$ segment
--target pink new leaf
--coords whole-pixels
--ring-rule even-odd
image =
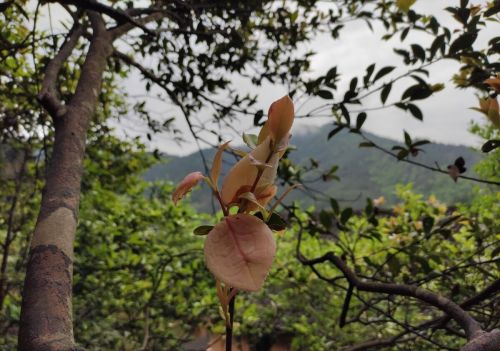
[[[205,177],[201,172],[197,171],[198,172],[193,172],[186,175],[184,179],[180,182],[175,190],[172,195],[172,199],[175,205],[176,205],[178,201],[184,197],[187,193],[191,191],[192,188],[198,184],[200,180],[204,179]]]
[[[266,224],[258,218],[247,214],[239,214],[225,217],[222,222],[218,223],[207,236],[204,249],[205,259],[208,268],[216,278],[228,286],[247,291],[256,291],[260,289],[271,267],[275,255],[276,247],[272,232]]]

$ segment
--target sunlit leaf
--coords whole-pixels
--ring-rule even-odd
[[[417,0],[397,0],[396,3],[396,4],[400,10],[404,12],[408,12],[410,8],[416,1]]]

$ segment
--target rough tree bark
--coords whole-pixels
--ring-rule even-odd
[[[54,119],[55,139],[40,210],[32,239],[23,293],[18,350],[23,351],[63,351],[75,350],[72,323],[72,278],[73,246],[78,216],[80,189],[87,131],[97,103],[107,59],[112,52],[112,37],[105,27],[100,15],[91,12],[90,17],[93,30],[92,38],[75,92],[67,106],[58,101],[56,92],[53,88],[60,68],[76,44],[80,29],[76,29],[47,68],[42,93],[38,98]]]

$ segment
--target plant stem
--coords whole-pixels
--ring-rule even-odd
[[[229,326],[226,326],[226,351],[232,351],[232,347],[233,325],[234,317],[235,301],[236,295],[230,300],[229,305]]]

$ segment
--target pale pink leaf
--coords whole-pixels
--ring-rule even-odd
[[[199,183],[199,181],[205,178],[203,174],[197,171],[198,172],[193,172],[186,175],[184,179],[180,182],[175,190],[172,195],[172,199],[175,205],[181,199],[195,186]]]
[[[207,236],[204,249],[205,259],[208,268],[216,278],[231,287],[247,291],[256,291],[260,289],[271,267],[275,255],[276,247],[272,232],[266,224],[257,217],[246,214],[239,214],[225,217],[222,222],[218,223]]]

